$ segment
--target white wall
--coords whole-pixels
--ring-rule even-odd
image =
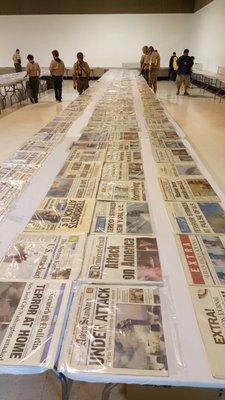
[[[196,57],[196,62],[204,63],[203,64],[204,69],[214,72],[218,72],[217,71],[218,66],[225,66],[225,0],[214,0],[214,1],[193,15],[193,53]]]
[[[25,56],[29,53],[33,54],[42,66],[48,66],[51,58],[50,51],[56,47],[67,66],[72,65],[77,51],[83,51],[91,66],[104,66],[121,67],[123,62],[139,62],[141,49],[144,44],[153,45],[160,52],[162,59],[161,65],[166,67],[172,51],[176,50],[179,55],[184,47],[191,47],[190,27],[193,16],[192,14],[125,14],[121,15],[62,15],[20,16],[0,16],[0,66],[12,66],[12,54],[17,47],[21,50],[24,64],[26,60]]]

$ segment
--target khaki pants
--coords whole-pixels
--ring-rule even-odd
[[[178,91],[179,92],[182,85],[184,86],[185,92],[186,92],[190,82],[190,76],[188,75],[178,75],[177,78],[176,82]]]
[[[154,90],[155,94],[157,90],[157,79],[159,71],[159,68],[153,68],[150,70],[149,77],[149,86]]]
[[[84,91],[89,88],[89,79],[85,77],[78,77],[77,82],[77,90],[80,95],[84,92],[82,91]]]

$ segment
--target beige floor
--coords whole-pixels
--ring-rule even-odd
[[[208,167],[220,186],[225,192],[225,100],[221,103],[213,100],[212,96],[208,92],[203,98],[198,89],[190,89],[192,96],[189,98],[182,96],[176,96],[176,90],[175,85],[171,82],[159,82],[158,96],[162,99],[168,110],[172,116],[185,132],[194,147]],[[72,88],[72,81],[64,83],[64,99],[61,104],[55,103],[53,93],[42,96],[38,105],[29,105],[19,108],[15,111],[0,116],[0,138],[1,142],[0,151],[0,162],[4,160],[12,153],[29,137],[35,133],[49,121],[57,115],[76,95]],[[60,386],[50,372],[41,375],[18,377],[0,375],[0,400],[29,400],[35,397],[36,400],[60,400]],[[96,400],[101,398],[101,392],[104,385],[96,384],[86,384],[78,382],[72,384],[70,400]],[[124,389],[123,385],[119,385],[114,391],[111,397],[112,400],[122,400],[126,398],[124,394]]]
[[[213,94],[206,91],[204,95],[198,88],[193,88],[189,90],[191,97],[181,95],[176,97],[176,85],[172,82],[163,81],[159,83],[158,96],[163,102],[166,107],[173,118],[186,134],[189,141],[211,174],[217,182],[223,192],[225,193],[225,99],[220,103],[218,99],[214,100]]]

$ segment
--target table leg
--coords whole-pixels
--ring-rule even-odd
[[[61,386],[61,396],[62,400],[69,400],[70,392],[71,381],[62,373],[59,372],[55,369],[53,369],[53,372],[56,377],[60,382]]]
[[[109,400],[112,389],[116,386],[118,385],[116,384],[108,383],[110,384],[106,384],[103,390],[102,395],[102,400]]]

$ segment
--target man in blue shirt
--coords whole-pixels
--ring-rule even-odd
[[[183,84],[184,87],[184,95],[189,95],[188,91],[187,90],[188,86],[189,86],[193,63],[193,58],[189,56],[189,50],[185,49],[182,56],[177,60],[178,70],[178,74],[176,84],[177,82],[177,95],[181,94],[180,93],[180,89]]]

